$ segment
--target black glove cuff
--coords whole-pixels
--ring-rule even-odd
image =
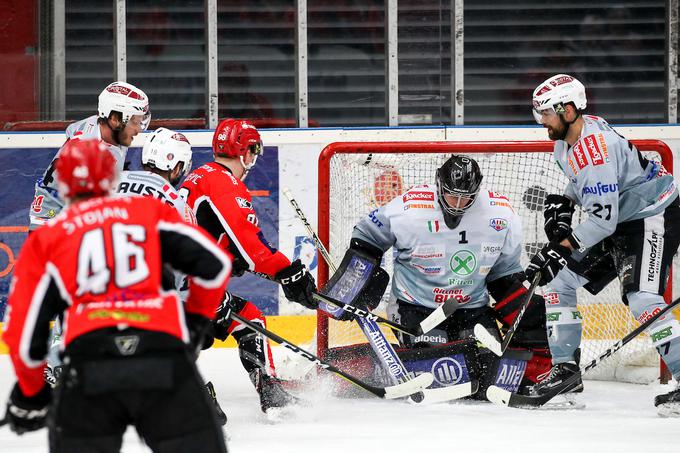
[[[24,408],[41,408],[46,406],[50,403],[52,394],[52,389],[49,385],[45,384],[39,392],[33,396],[28,396],[24,395],[17,382],[12,390],[10,398],[16,404]]]

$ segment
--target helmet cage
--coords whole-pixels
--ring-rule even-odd
[[[438,169],[436,175],[436,184],[439,203],[442,209],[448,214],[455,217],[461,216],[474,205],[481,188],[482,175],[478,165],[473,159],[463,156],[453,156]],[[452,168],[454,164],[451,160],[453,159],[459,160],[458,165],[469,166],[469,168]],[[452,206],[445,195],[451,195],[456,197],[456,204]],[[463,186],[456,186],[455,181],[460,181]],[[450,176],[445,174],[446,171],[451,171]]]

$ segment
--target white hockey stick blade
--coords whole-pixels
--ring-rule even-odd
[[[474,327],[474,334],[478,341],[491,351],[498,356],[502,356],[503,353],[501,344],[485,327],[478,323]]]
[[[385,392],[384,398],[389,399],[402,398],[425,390],[434,380],[434,376],[430,373],[423,373],[414,378],[396,385],[387,387],[384,388]]]
[[[443,322],[457,310],[459,306],[455,299],[451,298],[446,301],[436,309],[420,323],[420,327],[423,333],[429,332]]]
[[[508,406],[510,402],[510,398],[513,393],[496,386],[492,385],[487,388],[486,395],[488,400],[493,403],[500,406]]]
[[[472,395],[478,390],[479,386],[478,381],[474,381],[461,384],[438,388],[423,390],[424,398],[419,404],[431,404],[456,400],[462,398]]]

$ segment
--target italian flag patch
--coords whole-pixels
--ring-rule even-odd
[[[434,220],[432,221],[428,221],[428,228],[430,232],[434,233],[439,232],[440,228],[439,222],[438,220]]]

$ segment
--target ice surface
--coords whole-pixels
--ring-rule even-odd
[[[229,451],[239,453],[284,452],[307,453],[332,452],[353,453],[480,452],[527,453],[540,452],[561,453],[594,452],[601,453],[680,452],[680,419],[662,419],[657,417],[653,401],[654,394],[670,391],[670,387],[656,384],[645,386],[630,384],[587,381],[585,392],[578,399],[586,404],[586,409],[578,411],[531,411],[497,407],[487,403],[465,401],[425,406],[375,399],[344,400],[330,396],[326,385],[320,384],[300,395],[312,404],[308,407],[298,407],[283,415],[279,421],[271,421],[261,413],[257,396],[242,367],[235,349],[214,349],[203,352],[198,364],[205,378],[213,381],[220,403],[230,419],[224,431],[228,434]],[[20,436],[14,435],[6,426],[0,429],[0,453],[27,453],[47,451],[47,430]],[[0,397],[6,398],[14,381],[13,371],[7,354],[0,357]],[[140,441],[133,430],[128,430],[122,452],[150,452]],[[275,347],[277,356],[281,351]]]

